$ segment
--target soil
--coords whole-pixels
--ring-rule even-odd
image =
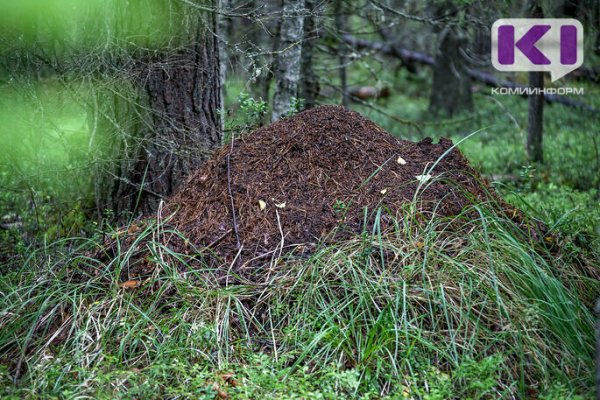
[[[163,215],[175,213],[169,223],[185,234],[189,242],[201,248],[207,246],[214,252],[214,261],[219,264],[235,262],[238,266],[269,260],[275,255],[292,251],[296,254],[309,254],[318,242],[337,240],[372,228],[377,210],[385,210],[379,222],[383,229],[395,214],[412,202],[417,206],[415,214],[425,217],[449,217],[461,214],[467,205],[492,199],[498,201],[492,190],[449,139],[442,138],[436,145],[429,137],[417,143],[398,139],[359,114],[338,106],[320,106],[256,130],[235,140],[214,153],[211,157],[166,204]],[[185,252],[185,247],[180,240],[176,246]]]

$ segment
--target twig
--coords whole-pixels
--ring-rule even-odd
[[[231,186],[231,178],[230,157],[231,151],[227,156],[227,177],[228,189],[231,205],[233,225],[233,228],[236,239],[237,250],[239,250],[241,246],[238,230],[237,220],[236,215],[235,208],[232,191]],[[230,146],[233,151],[233,139]]]
[[[409,14],[403,11],[396,9],[390,7],[378,1],[370,0],[371,4],[392,14],[407,19],[416,21],[434,26],[438,26],[445,21],[450,17],[454,16],[463,10],[467,9],[469,5],[463,6],[465,7],[459,9],[453,10],[443,15],[436,17],[422,17],[415,15]]]
[[[232,229],[230,229],[228,230],[220,236],[214,240],[207,246],[205,247],[209,248],[213,248],[211,247],[213,246],[232,232]]]

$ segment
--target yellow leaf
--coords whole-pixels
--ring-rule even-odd
[[[134,224],[132,224],[128,229],[128,233],[131,234],[141,231],[141,228],[138,226]]]
[[[286,203],[284,201],[283,203],[275,204],[277,208],[284,208],[286,207]]]
[[[384,189],[379,192],[383,195],[385,195],[387,193],[387,189]]]
[[[400,155],[397,160],[397,163],[401,165],[405,165],[407,164],[406,160],[404,160]]]
[[[130,280],[119,284],[119,287],[125,288],[126,289],[131,288],[135,288],[141,285],[141,281],[135,280]]]
[[[258,201],[260,209],[261,210],[265,210],[266,206],[266,202],[262,200],[260,200]]]

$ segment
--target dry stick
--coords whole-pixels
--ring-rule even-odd
[[[208,248],[212,248],[213,244],[214,245],[224,238],[233,231],[230,229],[213,241],[206,247]]]
[[[237,250],[239,250],[241,246],[239,237],[237,221],[234,202],[233,197],[231,186],[231,175],[230,158],[231,152],[233,149],[233,140],[232,138],[231,146],[231,150],[227,157],[227,173],[228,189],[231,205],[232,212],[233,228],[235,234]]]

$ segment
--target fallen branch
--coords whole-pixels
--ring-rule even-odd
[[[227,165],[227,178],[228,192],[230,200],[231,205],[232,217],[233,229],[235,236],[236,240],[236,244],[238,252],[239,252],[241,246],[236,215],[236,211],[234,201],[231,185],[231,174],[230,155],[233,150],[233,145],[234,141],[232,139],[231,144],[231,148],[230,153],[228,153],[226,157]]]
[[[434,58],[426,54],[402,48],[391,44],[357,38],[346,33],[342,38],[344,42],[359,50],[364,49],[368,49],[380,52],[384,54],[398,58],[407,66],[413,63],[417,63],[430,66],[434,65]],[[488,86],[493,87],[516,89],[523,89],[527,87],[508,81],[503,81],[491,74],[486,72],[471,68],[467,68],[468,75],[475,81],[481,82]],[[565,106],[583,109],[596,113],[600,113],[599,110],[583,102],[575,100],[566,96],[551,94],[544,94],[545,102],[552,103],[557,103]],[[525,94],[521,97],[527,97]]]

